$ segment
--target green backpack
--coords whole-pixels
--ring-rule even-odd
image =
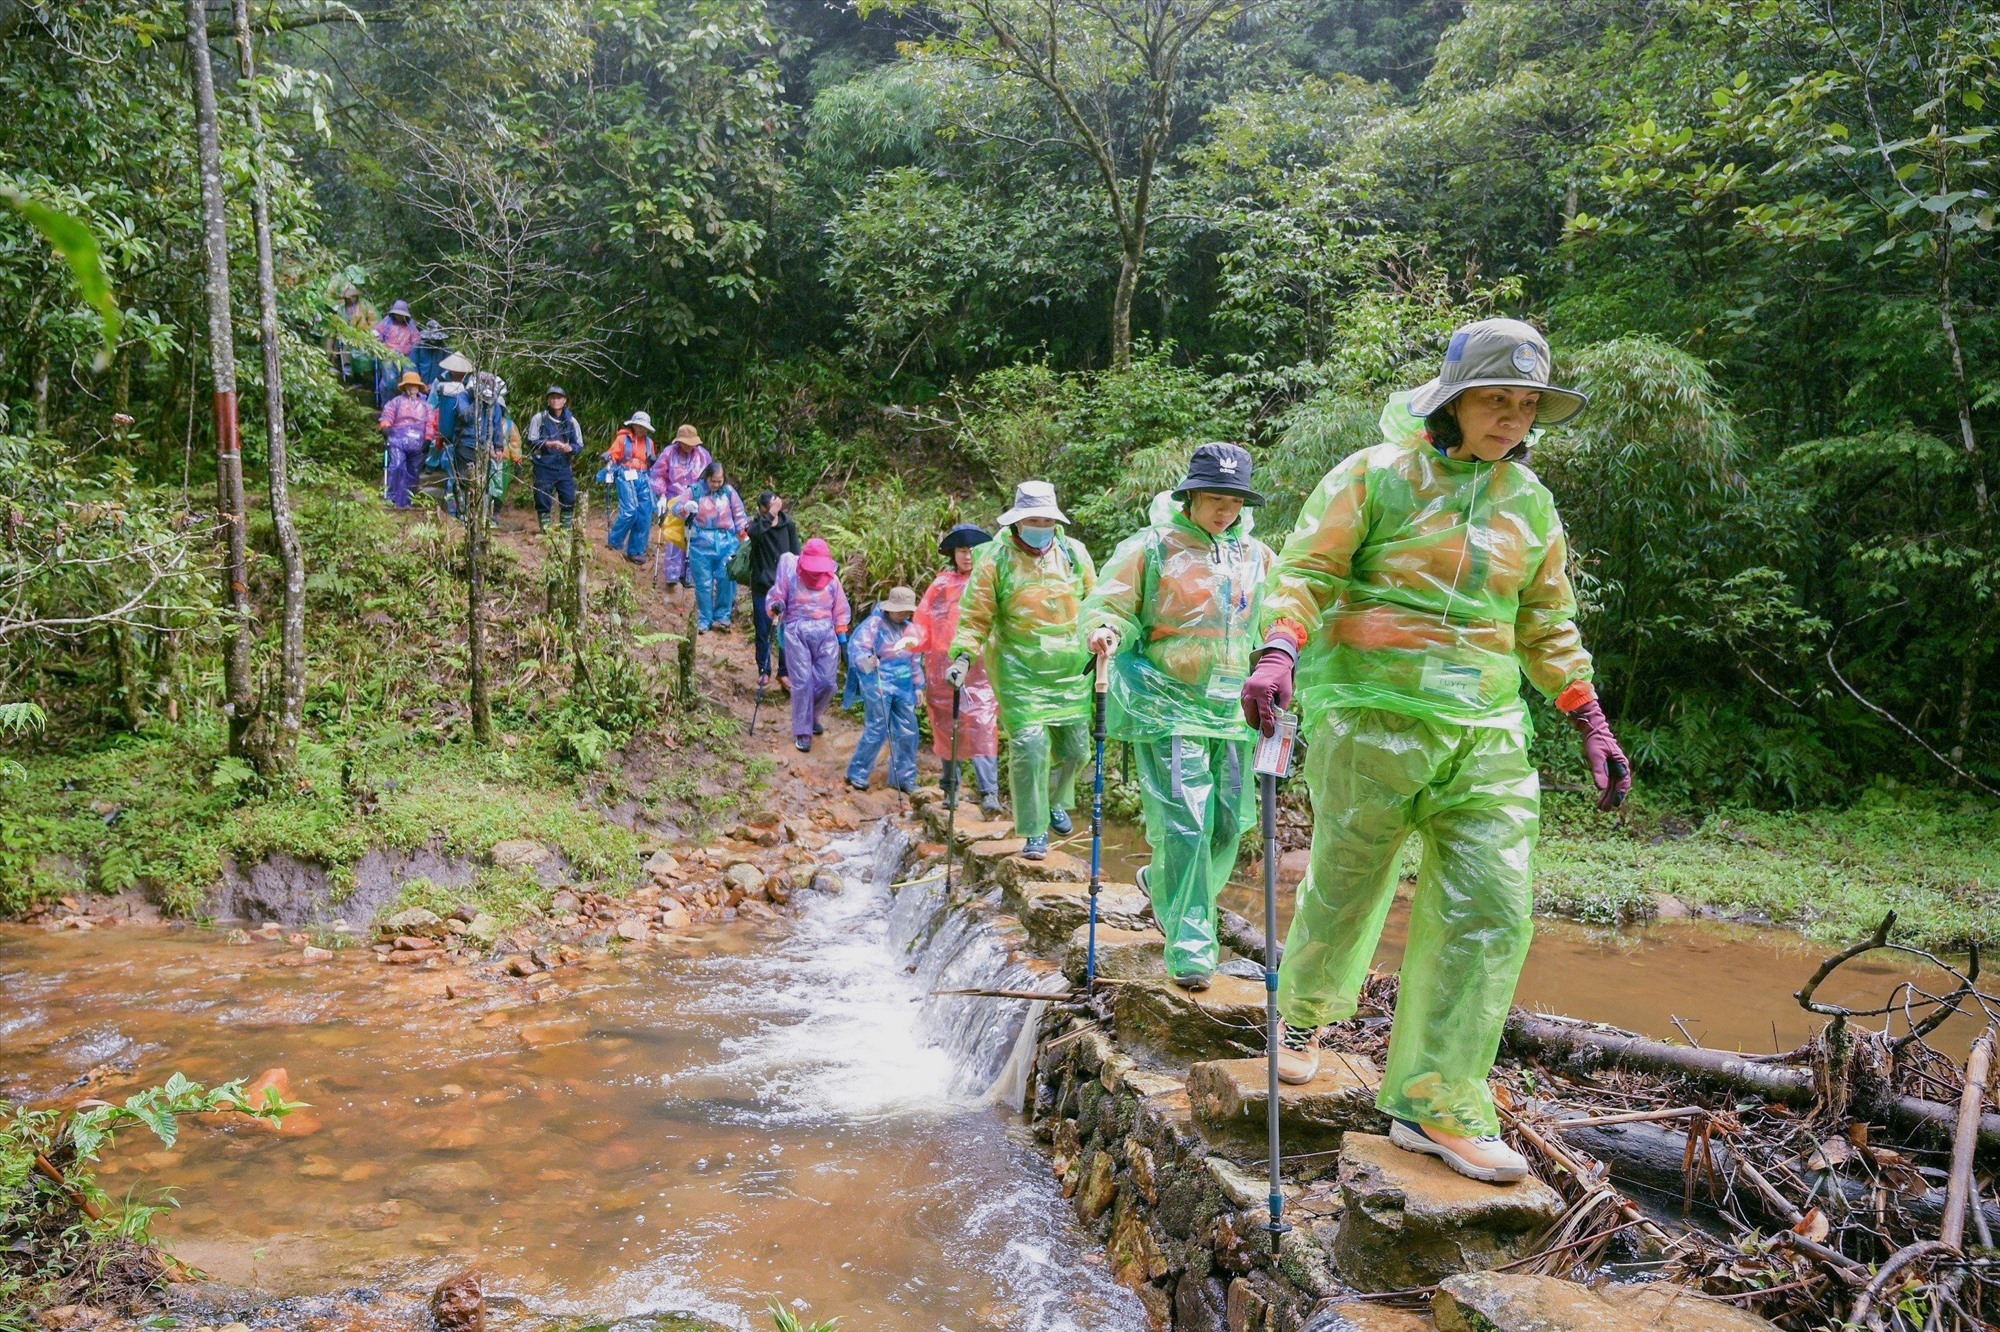
[[[726,563],[725,571],[731,582],[747,585],[751,582],[752,569],[750,541],[744,540],[739,542]]]

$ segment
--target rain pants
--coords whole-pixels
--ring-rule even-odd
[[[659,449],[658,456],[651,465],[651,488],[661,511],[667,511],[699,481],[714,460],[707,447],[698,445],[690,449],[671,441]],[[661,574],[665,582],[671,584],[689,579],[688,550],[676,541],[662,541]]]
[[[878,609],[853,631],[848,644],[849,679],[858,681],[864,708],[864,728],[846,775],[851,783],[866,786],[883,745],[889,745],[888,785],[906,791],[915,790],[920,734],[916,710],[923,674],[921,654],[907,636],[908,625],[897,625]],[[872,655],[877,663],[874,671],[863,670],[859,658]]]
[[[1383,441],[1339,463],[1316,488],[1266,583],[1262,616],[1270,636],[1297,645],[1296,700],[1308,746],[1306,776],[1316,814],[1312,850],[1281,968],[1279,1005],[1288,1024],[1313,1026],[1350,1017],[1395,893],[1398,852],[1413,832],[1424,850],[1379,1106],[1391,1115],[1469,1136],[1498,1132],[1488,1078],[1532,933],[1530,863],[1539,828],[1539,780],[1527,753],[1532,727],[1518,691],[1521,674],[1566,709],[1594,698],[1591,661],[1576,630],[1564,534],[1550,493],[1522,461],[1450,460],[1437,451],[1399,393],[1382,413]]]
[[[607,535],[607,546],[634,559],[644,559],[650,541],[654,519],[654,492],[647,475],[653,445],[650,438],[643,439],[627,428],[621,428],[605,455],[618,506]]]
[[[1094,564],[1081,543],[1060,533],[1043,552],[1029,550],[1009,531],[975,549],[973,566],[960,602],[960,621],[947,655],[983,657],[998,697],[1000,719],[1010,740],[1009,779],[1017,834],[1031,839],[1048,832],[1050,807],[1067,810],[1075,804],[1075,782],[1090,749],[1089,722],[1092,706],[1089,660],[1079,619],[1083,601],[1097,581]]]
[[[983,663],[975,660],[961,690],[955,756],[952,729],[952,686],[944,674],[950,663],[949,647],[959,625],[961,596],[971,576],[950,568],[939,573],[923,594],[909,630],[923,656],[924,699],[932,729],[933,751],[942,761],[971,760],[980,796],[998,793],[998,700]]]
[[[565,528],[571,525],[576,509],[576,493],[573,463],[584,447],[584,438],[580,423],[574,413],[567,410],[559,417],[552,411],[545,409],[531,417],[528,434],[532,464],[533,496],[539,522],[545,527],[551,511],[560,507],[560,522]],[[556,445],[569,445],[567,453]]]
[[[695,585],[698,621],[701,628],[729,627],[735,603],[736,585],[727,575],[727,564],[739,544],[739,534],[748,531],[748,516],[737,490],[726,482],[719,491],[711,491],[706,480],[700,480],[673,504],[686,523],[688,543],[686,554]]]
[[[1243,719],[1240,696],[1253,653],[1261,587],[1274,557],[1266,545],[1244,535],[1242,520],[1215,538],[1175,507],[1165,518],[1122,542],[1110,558],[1083,610],[1084,633],[1106,626],[1119,634],[1119,647],[1111,665],[1107,704],[1109,734],[1132,742],[1152,859],[1145,879],[1156,919],[1167,941],[1166,964],[1170,977],[1210,973],[1220,965],[1215,901],[1235,869],[1239,842],[1253,815],[1256,785],[1251,770],[1252,732]]]
[[[414,490],[419,482],[429,434],[433,425],[432,411],[425,396],[399,393],[383,407],[378,423],[387,433],[385,441],[385,487],[387,500],[398,509],[410,509]]]
[[[790,683],[792,733],[795,739],[809,739],[835,692],[838,673],[839,637],[847,633],[851,618],[849,603],[837,573],[820,589],[809,588],[798,571],[798,556],[788,553],[780,557],[776,578],[767,599],[767,611],[781,621],[787,676]]]

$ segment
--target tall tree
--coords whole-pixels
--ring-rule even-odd
[[[279,685],[275,717],[268,718],[269,729],[258,746],[258,763],[268,777],[290,768],[295,761],[303,711],[305,664],[304,630],[306,573],[302,548],[291,504],[282,372],[282,355],[270,214],[267,143],[256,71],[248,0],[234,0],[234,23],[244,104],[251,135],[252,210],[255,236],[263,363],[269,500],[284,576],[284,592]]]
[[[225,711],[229,719],[230,753],[247,757],[249,733],[256,711],[251,658],[253,619],[248,582],[247,521],[239,431],[228,238],[222,171],[219,122],[204,0],[186,0],[187,56],[193,78],[202,203],[205,293],[209,334],[217,466],[218,517],[223,526],[222,602],[229,616],[229,637],[224,656]]]

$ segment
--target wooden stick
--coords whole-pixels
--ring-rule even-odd
[[[1948,1255],[1956,1252],[1939,1241],[1921,1241],[1901,1248],[1883,1264],[1857,1297],[1850,1322],[1867,1324],[1870,1328],[1881,1329],[1882,1321],[1873,1308],[1895,1277],[1912,1264],[1934,1255]]]
[[[1996,1027],[1990,1024],[1974,1045],[1967,1061],[1953,1143],[1953,1151],[1940,1241],[1954,1249],[1962,1249],[1968,1203],[1972,1193],[1974,1159],[1984,1095],[1991,1068]]]
[[[1709,1113],[1704,1107],[1679,1107],[1671,1109],[1642,1112],[1628,1112],[1551,1121],[1546,1126],[1559,1131],[1570,1129],[1657,1121],[1696,1117]]]
[[[1868,1278],[1867,1270],[1858,1263],[1832,1248],[1791,1231],[1783,1231],[1774,1236],[1772,1241],[1816,1259],[1830,1267],[1848,1284],[1856,1286],[1865,1285]]]
[[[1070,997],[1070,991],[1046,992],[1007,989],[961,988],[929,992],[930,996],[965,996],[1027,1000],[1052,1000]]]
[[[98,1221],[103,1219],[102,1209],[85,1195],[70,1185],[62,1173],[45,1155],[37,1153],[34,1161],[35,1169],[46,1178],[54,1182],[74,1206],[84,1213],[91,1220]]]
[[[1803,1221],[1803,1215],[1799,1209],[1780,1193],[1772,1183],[1741,1154],[1734,1155],[1734,1163],[1740,1176],[1748,1180],[1754,1189],[1777,1216],[1789,1227],[1795,1227]]]
[[[1561,1144],[1543,1136],[1511,1111],[1501,1107],[1500,1112],[1524,1137],[1546,1156],[1567,1171],[1581,1183],[1591,1184],[1593,1175]],[[1604,1189],[1614,1204],[1620,1218],[1633,1223],[1648,1237],[1664,1247],[1671,1248],[1676,1242],[1655,1224],[1644,1216],[1631,1201],[1602,1181],[1597,1181],[1596,1186]]]

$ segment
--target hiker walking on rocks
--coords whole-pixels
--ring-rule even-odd
[[[1085,675],[1088,659],[1079,619],[1083,601],[1095,585],[1095,567],[1082,544],[1057,530],[1068,521],[1049,482],[1027,481],[1018,485],[1013,506],[999,517],[1005,536],[978,547],[962,598],[960,624],[951,644],[947,677],[955,687],[966,684],[975,658],[983,657],[998,695],[1000,719],[1010,740],[1009,778],[1017,834],[1026,839],[1022,855],[1034,861],[1047,857],[1049,830],[1065,836],[1071,832],[1076,779],[1088,755],[1092,692]]]
[[[932,731],[934,752],[944,764],[946,790],[954,789],[961,775],[954,762],[971,762],[983,815],[995,819],[1002,811],[998,789],[998,700],[983,664],[975,661],[960,688],[955,751],[953,732],[953,685],[949,678],[949,650],[959,624],[961,599],[970,577],[975,549],[991,541],[990,534],[973,524],[959,524],[944,536],[938,548],[952,564],[936,576],[921,598],[910,629],[913,645],[923,654],[924,696]]]
[[[727,481],[724,465],[711,460],[700,479],[672,504],[686,524],[687,556],[695,587],[699,631],[730,631],[737,587],[727,573],[728,562],[742,540],[748,539],[749,519],[738,492]]]
[[[650,413],[636,411],[623,424],[605,454],[609,478],[616,490],[618,508],[607,535],[607,548],[621,552],[630,564],[644,564],[654,522],[654,493],[649,474],[656,457]]]
[[[1249,724],[1267,732],[1296,687],[1314,817],[1312,855],[1284,952],[1278,999],[1284,1022],[1279,1074],[1298,1084],[1315,1076],[1320,1027],[1351,1017],[1395,891],[1399,850],[1413,831],[1424,845],[1392,1032],[1377,1103],[1392,1118],[1393,1141],[1480,1180],[1507,1181],[1526,1175],[1526,1161],[1502,1142],[1488,1079],[1532,933],[1530,863],[1539,823],[1539,778],[1528,753],[1532,726],[1518,689],[1523,673],[1576,728],[1606,811],[1621,803],[1630,771],[1596,697],[1591,658],[1579,638],[1563,528],[1551,495],[1525,462],[1540,427],[1565,423],[1587,404],[1583,393],[1553,386],[1549,346],[1530,324],[1491,318],[1456,331],[1437,379],[1391,397],[1381,417],[1382,442],[1352,455],[1328,473],[1308,502],[1264,587],[1264,645],[1242,697]]]
[[[864,707],[864,728],[845,776],[850,787],[866,791],[878,756],[885,743],[889,746],[888,785],[907,794],[915,790],[920,734],[916,709],[922,682],[922,657],[908,630],[918,603],[913,590],[897,586],[852,634],[848,645],[850,677],[858,680]]]
[[[839,650],[847,643],[852,611],[825,539],[815,537],[805,543],[801,555],[782,555],[767,602],[769,614],[781,622],[785,660],[791,687],[791,725],[796,749],[809,752],[815,736],[823,732],[822,718],[837,685]]]
[[[415,370],[403,372],[398,382],[398,393],[383,407],[377,426],[385,432],[385,495],[394,508],[404,509],[412,508],[412,494],[420,479],[427,438],[432,428],[432,412],[425,396],[425,384]]]
[[[1170,981],[1188,990],[1206,990],[1220,961],[1215,911],[1219,893],[1234,871],[1240,839],[1254,812],[1253,732],[1243,719],[1240,697],[1253,652],[1261,586],[1273,558],[1268,547],[1248,535],[1246,507],[1265,502],[1251,486],[1252,455],[1236,443],[1208,443],[1195,450],[1186,476],[1171,493],[1168,511],[1114,550],[1083,610],[1083,623],[1090,651],[1109,656],[1108,733],[1132,743],[1152,863],[1138,875],[1166,941],[1166,968]]]
[[[683,424],[678,427],[672,440],[659,454],[651,469],[651,484],[662,512],[677,513],[673,505],[697,483],[714,461],[693,424]],[[661,575],[667,585],[693,586],[687,546],[669,537],[663,543],[661,558]]]
[[[566,530],[572,526],[577,504],[573,460],[584,448],[583,432],[577,417],[569,410],[567,392],[560,386],[550,386],[545,395],[545,408],[531,417],[526,437],[532,464],[533,493],[539,531],[546,532],[551,511],[560,504],[560,526]]]
[[[778,639],[777,674],[781,683],[786,683],[782,642],[775,630],[767,606],[768,595],[775,581],[779,561],[785,554],[798,555],[802,549],[802,538],[781,496],[767,490],[759,496],[756,515],[751,521],[749,532],[751,574],[750,589],[756,638],[755,651],[760,688],[768,685],[772,677],[772,644]]]

